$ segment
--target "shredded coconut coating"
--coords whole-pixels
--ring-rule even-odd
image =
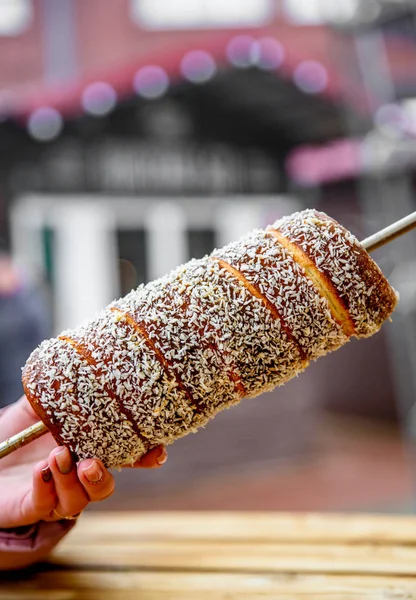
[[[246,237],[200,260],[193,260],[164,277],[139,288],[111,305],[89,323],[42,343],[30,356],[23,371],[23,384],[31,404],[59,442],[68,446],[80,459],[97,456],[110,468],[132,462],[158,443],[168,444],[204,425],[221,410],[235,405],[244,397],[253,397],[284,383],[301,372],[310,361],[342,345],[349,339],[334,317],[322,286],[318,289],[292,255],[270,232],[257,230]],[[304,211],[278,221],[273,226],[306,254],[334,287],[350,313],[358,337],[371,335],[391,313],[398,299],[379,269],[353,236],[330,218],[315,211]]]
[[[58,442],[68,446],[80,459],[95,456],[103,460],[104,464],[113,465],[127,464],[133,457],[143,455],[144,447],[137,438],[131,424],[119,410],[116,402],[107,396],[104,390],[104,382],[90,365],[78,355],[74,348],[64,340],[52,339],[44,342],[32,354],[28,362],[29,366],[24,373],[24,386],[29,396],[38,398],[39,408],[39,416],[44,417],[52,424],[52,434],[57,432]]]
[[[335,221],[323,213],[313,210],[307,210],[293,214],[278,221],[272,226],[293,242],[297,244],[315,263],[319,270],[331,281],[348,310],[354,324],[356,337],[367,337],[373,335],[394,309],[397,302],[397,294],[388,283],[378,266],[352,234]]]
[[[247,395],[256,395],[267,389],[271,389],[289,380],[305,367],[298,348],[282,329],[280,321],[276,319],[258,298],[254,297],[240,281],[233,276],[216,261],[209,258],[192,261],[181,267],[172,274],[172,278],[183,285],[193,300],[196,312],[195,317],[204,331],[204,339],[217,345],[220,350],[225,350],[240,376]]]
[[[149,440],[149,446],[169,443],[187,431],[192,425],[194,413],[185,394],[180,390],[174,377],[167,371],[156,357],[154,352],[143,337],[128,323],[123,315],[107,309],[95,319],[85,326],[66,333],[73,340],[84,345],[105,373],[106,385],[120,401],[121,409],[126,411],[142,435]],[[107,420],[105,426],[111,427],[111,421]]]
[[[275,238],[261,229],[254,232],[242,241],[233,243],[221,250],[214,251],[214,255],[223,259],[239,271],[251,283],[257,287],[264,297],[274,305],[293,336],[308,358],[315,359],[343,345],[348,339],[341,327],[334,319],[329,308],[328,301],[318,293],[312,281],[306,277],[305,271],[292,257],[288,251],[279,244]]]
[[[206,420],[215,414],[220,406],[237,401],[241,398],[233,378],[233,364],[230,356],[223,351],[218,343],[217,329],[208,321],[202,321],[200,316],[205,307],[194,300],[191,289],[185,287],[180,277],[171,276],[157,281],[147,286],[143,294],[131,293],[112,306],[128,314],[143,327],[169,366],[169,369],[181,383],[189,398],[188,405],[192,407],[196,415],[203,415]]]

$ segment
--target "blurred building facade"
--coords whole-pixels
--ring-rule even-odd
[[[303,44],[295,42],[300,29],[288,21],[281,5],[273,0],[230,4],[226,11],[218,2],[207,8],[204,2],[178,3],[168,9],[164,4],[130,0],[109,3],[68,1],[64,3],[36,0],[16,3],[14,35],[0,37],[0,51],[5,58],[0,69],[0,112],[4,119],[3,203],[3,231],[9,231],[15,255],[37,273],[50,279],[55,300],[57,330],[79,321],[128,286],[157,276],[191,256],[199,256],[255,227],[303,205],[291,196],[285,161],[289,152],[300,144],[316,144],[345,135],[345,127],[331,96],[339,94],[338,76],[325,61],[333,33],[323,26],[301,28]],[[86,232],[89,260],[83,260],[82,231]],[[113,254],[118,252],[122,261],[118,276]],[[88,298],[76,307],[78,289]],[[72,236],[77,236],[77,254],[71,250]],[[240,214],[238,219],[225,218],[235,210]],[[87,222],[87,195],[91,219]],[[21,31],[16,27],[20,15]],[[94,234],[97,243],[89,244]]]

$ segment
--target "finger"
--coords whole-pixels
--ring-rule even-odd
[[[22,524],[30,523],[34,523],[47,518],[50,513],[57,502],[57,498],[52,473],[48,465],[47,461],[43,461],[36,464],[33,469],[32,482],[32,490],[23,498],[21,510],[22,516]]]
[[[89,500],[78,478],[76,466],[73,458],[67,447],[58,447],[53,449],[49,456],[48,463],[51,470],[55,486],[58,501],[54,508],[59,515],[64,516],[72,516],[81,512],[87,505]]]
[[[123,464],[123,468],[158,468],[163,465],[167,461],[168,455],[166,449],[163,445],[161,445],[154,448],[147,453],[143,456],[137,461],[132,464],[124,465]]]
[[[102,462],[98,459],[86,459],[79,464],[77,470],[79,480],[83,486],[86,493],[90,500],[94,502],[103,500],[109,497],[114,491],[115,485],[114,478],[104,466]]]

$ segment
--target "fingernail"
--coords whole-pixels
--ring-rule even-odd
[[[41,474],[43,481],[47,483],[48,482],[50,481],[52,477],[52,473],[49,467],[49,465],[41,470]]]
[[[104,476],[104,473],[98,462],[94,460],[87,468],[83,469],[83,472],[89,483],[93,484],[97,484],[101,482]]]
[[[163,465],[167,460],[168,456],[165,448],[162,448],[160,453],[158,457],[156,459],[156,463],[157,461],[158,465]]]
[[[55,457],[59,471],[63,474],[67,474],[71,472],[73,465],[71,454],[67,448],[63,448],[62,450],[55,455]]]

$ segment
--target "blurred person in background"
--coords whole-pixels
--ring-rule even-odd
[[[5,243],[0,240],[0,408],[14,401],[22,395],[21,370],[29,355],[40,342],[51,335],[49,313],[47,304],[41,293],[24,275],[15,265],[7,251]]]

